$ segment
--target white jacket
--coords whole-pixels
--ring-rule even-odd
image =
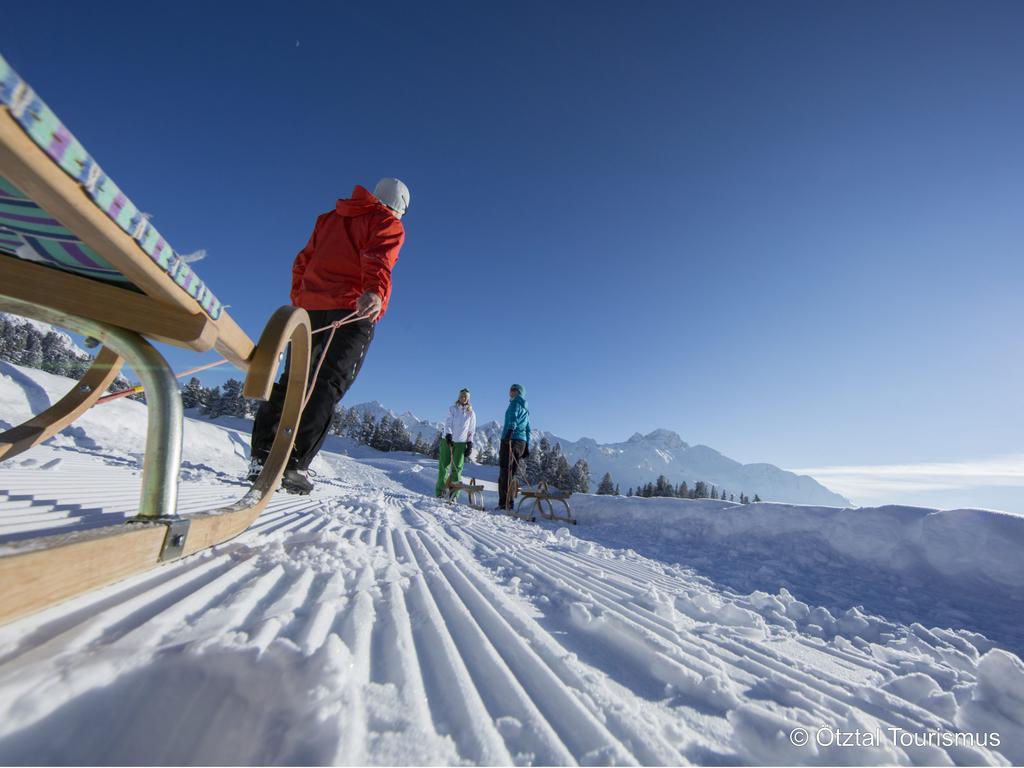
[[[476,428],[476,413],[469,407],[464,407],[456,404],[451,406],[444,424],[444,434],[452,434],[453,442],[471,442]]]

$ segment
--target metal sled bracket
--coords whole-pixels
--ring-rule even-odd
[[[158,524],[165,525],[167,529],[158,560],[162,562],[176,559],[182,556],[187,539],[191,522],[188,518],[172,517],[162,517],[154,518],[150,517],[136,516],[125,521],[127,525],[145,525]]]

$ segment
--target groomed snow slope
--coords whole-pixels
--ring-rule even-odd
[[[851,609],[842,613],[798,600],[786,588],[742,593],[687,567],[692,557],[749,557],[734,546],[745,537],[769,567],[809,555],[800,544],[775,552],[776,524],[759,531],[752,522],[742,523],[751,510],[714,510],[705,503],[669,517],[669,502],[581,497],[574,529],[532,524],[431,499],[414,490],[429,488],[431,465],[407,457],[325,455],[314,496],[278,496],[252,530],[213,549],[0,628],[0,763],[26,764],[1003,764],[1024,761],[1024,663],[976,632],[929,628]],[[132,508],[139,482],[132,449],[101,445],[105,437],[89,427],[0,466],[0,544],[45,521],[54,531],[112,521]],[[190,424],[192,465],[181,488],[187,510],[217,505],[245,490],[233,477],[245,454],[229,450],[245,433],[211,424]],[[795,508],[805,515],[782,533],[834,540],[816,529],[845,517],[835,509]],[[1012,570],[987,570],[980,563],[970,572],[996,590],[996,601],[1017,592]],[[881,743],[839,747],[823,727],[883,736]],[[142,407],[126,402],[112,433],[132,429]],[[851,564],[878,562],[881,582],[907,571],[885,569],[883,558],[839,561],[841,579]],[[978,745],[947,745],[935,733],[976,733]],[[910,527],[898,536],[881,529],[878,545],[915,540]],[[939,588],[956,583],[955,572],[933,567]],[[795,746],[789,734],[804,727],[812,745]],[[792,508],[764,508],[762,515],[784,518]],[[724,574],[743,579],[746,571],[719,566]],[[865,548],[872,528],[856,529]],[[0,402],[18,399],[0,386]],[[864,584],[872,584],[870,568],[861,568]]]

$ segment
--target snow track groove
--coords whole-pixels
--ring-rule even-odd
[[[15,762],[129,762],[371,764],[655,764],[781,762],[999,763],[1002,758],[985,749],[882,748],[858,752],[800,751],[786,743],[783,730],[794,725],[957,730],[955,701],[969,701],[980,652],[965,633],[855,622],[858,631],[829,640],[801,631],[804,609],[771,595],[739,595],[683,568],[591,544],[568,530],[450,506],[405,490],[377,471],[351,463],[353,479],[325,478],[310,498],[278,494],[251,529],[227,543],[0,628],[0,751]],[[128,463],[57,450],[59,460],[5,468],[0,475],[0,546],[33,530],[77,529],[118,520],[138,498],[138,471]],[[194,469],[182,486],[183,508],[199,510],[235,500],[243,486]],[[914,694],[923,683],[911,673],[927,673],[931,698]],[[224,747],[224,733],[245,733],[234,749]],[[152,727],[165,713],[167,728]]]

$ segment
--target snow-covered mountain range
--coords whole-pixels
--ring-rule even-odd
[[[674,431],[659,429],[644,435],[637,433],[624,442],[601,444],[590,438],[572,441],[542,430],[534,430],[534,440],[546,437],[552,445],[559,443],[570,465],[581,458],[587,460],[592,481],[596,483],[607,471],[625,494],[629,487],[636,488],[663,475],[672,483],[704,481],[738,496],[741,491],[751,497],[757,493],[762,499],[789,503],[850,506],[847,499],[825,487],[809,476],[795,474],[768,463],[742,464],[705,445],[689,445]],[[359,413],[370,413],[378,419],[385,415],[402,420],[414,438],[418,435],[431,442],[443,424],[420,418],[409,412],[398,414],[376,401],[354,405]],[[474,439],[476,445],[490,444],[496,451],[502,426],[495,420],[478,426]]]

